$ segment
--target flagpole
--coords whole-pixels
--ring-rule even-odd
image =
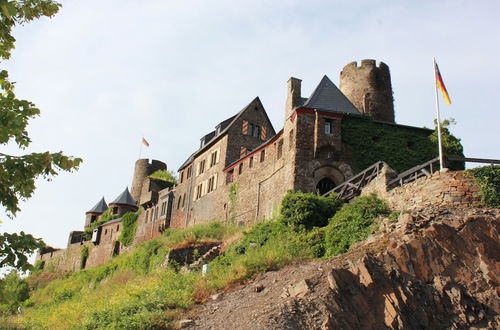
[[[142,147],[143,143],[141,139],[140,147],[139,158],[137,159],[141,159]],[[142,136],[142,139],[144,139],[144,136]]]
[[[436,67],[436,61],[433,57],[434,75],[435,97],[436,109],[437,113],[437,117],[438,139],[439,156],[440,164],[441,171],[444,167],[444,159],[442,149],[441,127],[440,115],[439,106],[439,102],[437,86]]]

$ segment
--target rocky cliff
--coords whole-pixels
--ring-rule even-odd
[[[475,328],[498,329],[500,325],[499,275],[500,271],[499,223],[500,213],[499,209],[447,208],[440,207],[416,210],[408,214],[402,214],[397,222],[384,221],[379,232],[353,248],[350,252],[332,259],[287,267],[279,271],[265,273],[252,283],[222,295],[193,311],[192,320],[184,323],[183,327],[195,329],[399,329],[454,329]]]

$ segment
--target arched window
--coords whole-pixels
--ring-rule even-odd
[[[327,178],[322,178],[318,183],[316,187],[316,190],[322,195],[328,192],[333,189],[336,185],[331,179]]]

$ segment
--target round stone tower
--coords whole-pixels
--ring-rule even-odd
[[[354,105],[360,111],[371,116],[376,120],[394,123],[395,121],[393,102],[393,95],[389,67],[384,63],[380,61],[377,67],[375,60],[367,59],[361,61],[361,65],[359,67],[355,61],[345,66],[340,74],[340,90]]]
[[[145,178],[158,170],[167,170],[167,165],[161,161],[155,160],[151,160],[151,164],[148,159],[140,159],[136,161],[135,166],[131,189],[131,194],[133,198],[139,202],[142,189],[142,185]]]

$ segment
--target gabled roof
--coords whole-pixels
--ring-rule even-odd
[[[302,107],[320,110],[328,112],[340,113],[357,114],[357,115],[361,114],[351,102],[347,98],[335,85],[329,78],[325,75],[309,98],[304,103]]]
[[[137,203],[133,198],[130,193],[128,189],[128,187],[126,187],[126,189],[113,201],[109,204],[116,204],[131,205],[135,206],[138,204]]]
[[[90,210],[85,213],[101,213],[105,212],[108,208],[108,206],[105,201],[104,197],[102,197],[102,199]]]
[[[238,119],[250,106],[256,102],[264,109],[262,104],[259,97],[256,97],[247,105],[235,115],[223,121],[217,125],[215,130],[209,133],[204,136],[205,138],[210,137],[210,140],[206,140],[204,146],[199,149],[189,156],[187,160],[179,167],[178,171],[180,171],[189,165],[197,156],[210,147],[214,143],[219,140],[220,137],[224,136],[231,127]],[[270,127],[274,130],[271,121],[270,121],[266,111],[264,110],[264,114],[269,123]]]

